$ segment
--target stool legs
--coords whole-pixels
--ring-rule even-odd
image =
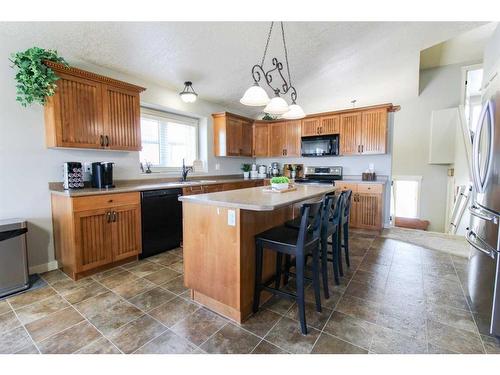
[[[291,265],[291,256],[288,254],[286,254],[285,257],[285,264],[284,281],[284,285],[286,285],[288,284],[290,271]]]
[[[340,282],[338,260],[339,247],[338,243],[338,239],[339,235],[338,230],[333,234],[332,239],[332,256],[333,260],[332,263],[334,276],[334,280],[337,286],[341,283]]]
[[[337,232],[338,232],[337,239],[337,256],[336,258],[338,265],[339,274],[342,278],[344,275],[343,271],[342,256],[342,237],[343,233],[342,229],[342,225],[339,225]]]
[[[304,285],[304,274],[305,262],[304,255],[303,250],[297,254],[296,259],[296,272],[297,302],[300,322],[302,334],[307,335],[307,329],[305,313]]]
[[[348,268],[350,267],[349,250],[349,233],[348,228],[349,224],[345,222],[343,230],[344,243],[344,247],[346,264]]]
[[[313,286],[315,294],[315,298],[316,308],[317,312],[321,312],[321,303],[320,290],[319,269],[319,249],[317,246],[313,251]]]
[[[254,298],[253,305],[253,312],[255,313],[258,311],[260,303],[260,299],[262,279],[263,257],[263,247],[261,241],[256,241],[256,246],[255,250],[256,252],[256,257],[255,268],[256,266],[255,281]]]
[[[278,289],[280,288],[282,274],[283,254],[278,252],[276,258],[276,273],[275,288]]]
[[[328,254],[328,242],[326,233],[323,235],[322,233],[321,240],[321,259],[322,277],[325,299],[329,299],[328,276],[328,263],[327,265],[328,259],[327,260]]]

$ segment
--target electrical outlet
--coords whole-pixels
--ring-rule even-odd
[[[84,162],[82,163],[83,167],[83,172],[90,173],[91,173],[91,164],[93,163],[89,162]]]
[[[236,224],[236,219],[235,210],[228,210],[228,225],[231,226],[235,226]]]

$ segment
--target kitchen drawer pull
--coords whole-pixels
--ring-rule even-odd
[[[112,221],[115,222],[117,221],[117,212],[115,211],[113,211],[112,216]]]
[[[493,224],[498,224],[498,217],[495,215],[487,213],[485,210],[480,208],[475,205],[471,205],[473,206],[469,207],[469,211],[472,215],[477,217],[481,219],[493,222]]]
[[[466,239],[469,244],[479,251],[485,254],[491,258],[494,259],[496,258],[496,251],[492,249],[488,249],[489,247],[486,243],[477,236],[473,231],[468,228],[467,227]],[[483,248],[477,244],[476,239],[480,242],[484,244],[488,248]],[[471,238],[473,237],[474,239]]]
[[[110,223],[111,221],[111,212],[108,211],[106,214],[106,219],[107,223]]]
[[[109,141],[109,137],[107,134],[105,137],[105,144],[106,142],[105,146],[108,147],[109,147],[110,142]]]

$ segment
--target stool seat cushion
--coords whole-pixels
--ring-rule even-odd
[[[295,229],[284,225],[272,228],[266,231],[259,233],[255,238],[263,241],[267,242],[279,244],[284,244],[294,246],[297,244],[298,236],[299,232]],[[310,232],[306,234],[305,246],[306,246],[314,241],[313,234]]]

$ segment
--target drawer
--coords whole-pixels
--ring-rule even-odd
[[[216,185],[207,185],[203,186],[203,192],[206,193],[218,192],[222,191],[222,185],[218,184],[220,185],[214,184]]]
[[[348,190],[352,190],[353,194],[354,193],[358,191],[358,184],[354,183],[338,182],[336,182],[335,185],[336,187],[341,188],[339,189],[343,191]]]
[[[183,188],[183,195],[188,195],[201,194],[205,191],[204,190],[202,185],[194,185],[192,186],[191,186]]]
[[[140,192],[129,192],[131,193],[126,193],[106,194],[72,198],[73,200],[73,211],[83,211],[88,210],[105,208],[133,204],[140,204]]]
[[[383,189],[383,185],[381,184],[358,184],[358,193],[375,194],[382,194]]]

